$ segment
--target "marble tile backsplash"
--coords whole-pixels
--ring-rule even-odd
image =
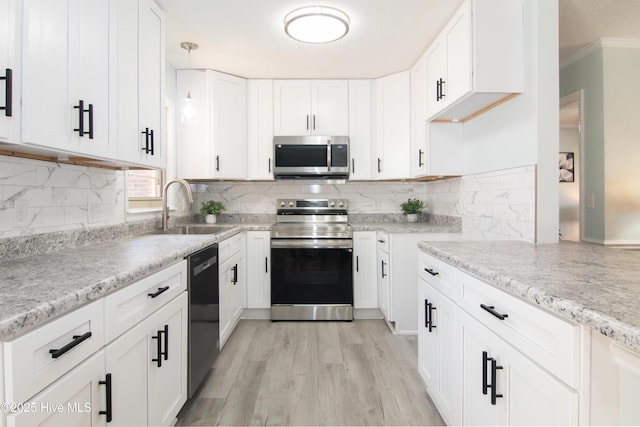
[[[63,164],[5,156],[0,156],[0,237],[10,237],[124,223],[126,200],[124,185],[124,172],[120,171]]]
[[[461,217],[463,237],[473,240],[520,240],[535,242],[535,232],[536,212],[535,208],[536,194],[536,170],[535,165],[517,168],[497,171],[431,182],[427,184],[427,211],[434,214]]]

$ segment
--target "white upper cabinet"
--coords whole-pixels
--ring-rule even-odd
[[[274,135],[348,135],[349,129],[349,92],[347,80],[274,80]]]
[[[115,158],[116,147],[109,140],[109,34],[110,2],[106,0],[24,0],[22,106],[22,142],[72,153],[101,158]]]
[[[407,71],[376,79],[376,122],[377,170],[376,179],[401,179],[410,177],[411,145],[411,71]]]
[[[20,44],[21,15],[20,10],[21,0],[5,0],[0,3],[0,142],[20,143],[20,97]]]
[[[248,101],[248,159],[249,163],[248,170],[248,179],[253,180],[273,180],[273,101],[273,80],[267,79],[262,80],[260,79],[256,80],[252,79],[247,81]]]
[[[165,167],[166,160],[163,134],[164,78],[165,61],[164,56],[164,14],[152,0],[112,0],[114,12],[111,35],[111,94],[112,100],[111,121],[111,136],[118,148],[118,158],[128,163],[159,168]]]
[[[185,96],[189,93],[195,102],[195,115],[190,122],[179,120],[178,125],[178,137],[177,164],[178,176],[188,179],[206,179],[210,178],[229,179],[246,179],[247,175],[247,83],[245,79],[210,70],[177,70],[177,96]]]
[[[427,100],[427,119],[451,122],[465,121],[472,118],[497,102],[523,91],[523,26],[521,2],[509,0],[467,0],[454,16],[427,52],[428,87],[426,92]]]
[[[411,92],[412,120],[411,167],[411,177],[418,177],[427,175],[426,159],[428,142],[428,134],[427,130],[428,124],[425,118],[427,114],[427,97],[425,96],[428,87],[427,66],[427,56],[425,53],[419,60],[413,68],[411,72],[411,78],[412,88]]]
[[[348,133],[350,141],[350,153],[351,159],[349,180],[371,180],[372,176],[372,149],[374,145],[373,136],[373,116],[375,111],[373,102],[375,93],[375,80],[359,79],[361,80],[349,80],[349,129]]]

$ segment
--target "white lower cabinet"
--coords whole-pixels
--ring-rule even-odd
[[[376,276],[376,231],[357,231],[353,233],[353,280],[354,302],[354,309],[374,309],[378,308],[378,292]]]
[[[104,351],[101,350],[77,366],[54,383],[35,396],[23,403],[22,411],[18,411],[7,416],[7,426],[26,427],[45,425],[50,426],[103,426],[107,425],[106,377],[104,373]]]
[[[270,290],[270,231],[247,231],[246,236],[246,245],[247,259],[246,266],[247,278],[246,282],[247,290],[247,299],[246,308],[267,309],[271,307]]]
[[[463,342],[463,424],[471,425],[578,425],[578,394],[497,336],[466,313],[461,313],[461,319]]]
[[[419,306],[422,322],[419,337],[419,371],[433,400],[447,423],[458,425],[576,425],[583,422],[580,418],[580,380],[576,375],[580,365],[580,327],[514,297],[426,254],[420,252],[418,266]]]
[[[186,290],[186,261],[181,261],[107,296],[77,309],[11,341],[2,343],[0,379],[4,376],[0,393],[3,402],[16,402],[22,405],[19,411],[0,413],[0,426],[28,426],[41,425],[68,426],[135,425],[172,425],[187,398],[187,356],[188,298]]]
[[[187,312],[188,298],[186,292],[176,298],[106,347],[106,370],[111,374],[112,388],[113,416],[112,425],[171,425],[186,399],[187,391],[186,360],[187,356]]]
[[[419,279],[419,291],[420,297],[418,301],[420,313],[419,338],[419,372],[429,391],[431,397],[437,405],[442,416],[449,425],[460,425],[462,420],[462,407],[460,398],[462,383],[462,379],[459,374],[460,358],[460,337],[456,304],[436,290],[423,279]]]
[[[219,243],[219,316],[220,322],[219,326],[220,350],[221,350],[240,319],[243,311],[243,293],[244,273],[245,269],[244,262],[245,252],[243,234],[238,234]]]

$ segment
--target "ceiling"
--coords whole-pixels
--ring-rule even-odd
[[[325,0],[322,4],[341,9],[351,17],[351,30],[347,36],[333,43],[318,45],[296,42],[283,32],[283,17],[294,8],[318,3],[310,0],[156,0],[166,13],[167,31],[167,60],[177,68],[210,68],[249,78],[375,78],[411,68],[464,0]],[[589,43],[602,37],[640,39],[640,0],[559,0],[559,56],[561,61]],[[189,55],[179,44],[184,41],[196,42],[200,47]]]

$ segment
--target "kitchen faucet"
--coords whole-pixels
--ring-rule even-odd
[[[169,210],[167,198],[168,188],[171,184],[175,183],[179,183],[183,185],[187,191],[188,199],[190,203],[194,202],[191,188],[188,182],[183,179],[177,178],[166,183],[163,188],[162,193],[163,204],[162,219],[162,231],[167,231],[168,228]]]

